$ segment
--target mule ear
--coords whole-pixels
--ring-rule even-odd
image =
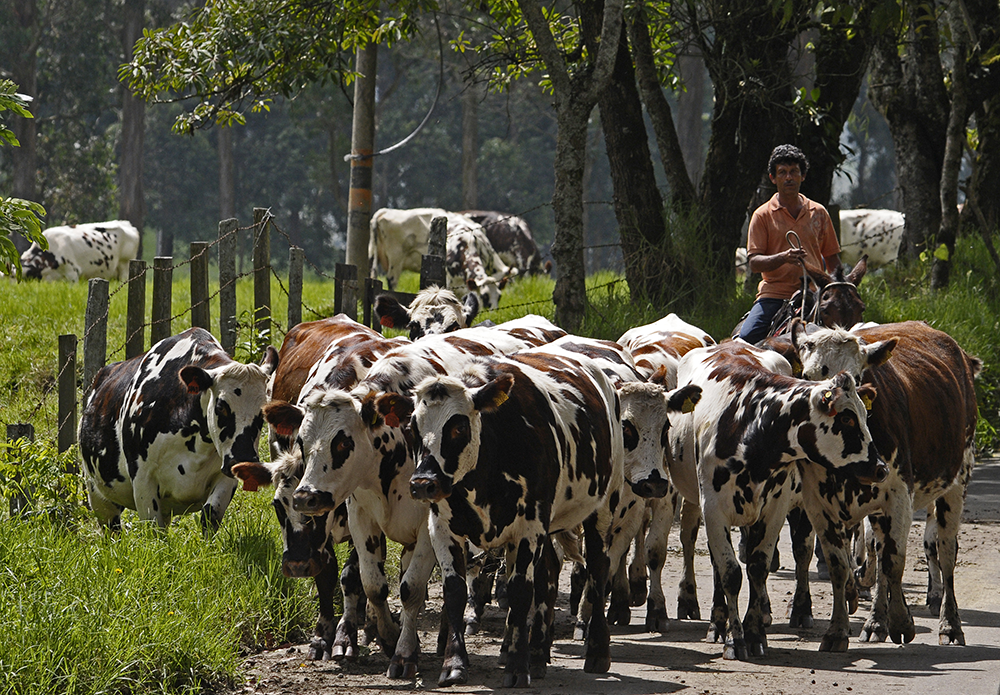
[[[898,337],[893,337],[884,341],[880,341],[861,348],[867,362],[867,368],[878,366],[885,363],[890,357],[898,342]]]
[[[375,314],[378,318],[381,325],[388,328],[401,328],[407,325],[410,318],[406,308],[403,307],[396,298],[390,295],[383,294],[377,296],[375,301],[374,310]]]
[[[192,365],[188,365],[181,369],[179,373],[180,380],[186,385],[188,394],[197,395],[209,389],[212,385],[214,380],[210,374],[205,370],[199,367]]]
[[[863,384],[858,387],[858,394],[865,406],[866,410],[870,411],[874,401],[877,396],[877,391],[876,387],[870,384]]]
[[[232,465],[232,472],[235,477],[243,481],[243,490],[249,492],[255,492],[261,487],[265,487],[271,485],[273,481],[271,470],[265,464],[258,462],[243,462]]]
[[[396,393],[391,392],[379,396],[376,400],[376,406],[377,410],[383,417],[386,425],[396,428],[400,427],[401,423],[409,419],[414,409],[413,403],[411,399]]]
[[[868,255],[864,254],[859,260],[850,273],[845,278],[846,281],[858,286],[865,275],[867,271],[867,265]]]
[[[650,383],[656,384],[666,388],[668,387],[669,371],[666,365],[661,364],[647,380]]]
[[[509,373],[503,373],[496,378],[473,392],[473,404],[476,410],[483,412],[492,412],[499,408],[509,397],[510,391],[514,383],[514,376]]]
[[[277,368],[280,360],[278,352],[272,345],[268,345],[266,349],[260,365],[267,376],[271,376]]]
[[[304,415],[301,409],[285,401],[273,401],[264,406],[263,413],[265,419],[275,430],[280,436],[291,437],[303,421]]]
[[[789,328],[790,338],[792,346],[797,356],[799,352],[801,340],[806,336],[806,325],[799,316],[792,319]]]
[[[667,405],[668,412],[674,412],[691,413],[695,408],[696,404],[700,401],[702,394],[702,389],[700,385],[689,384],[682,387],[677,388],[668,395]]]

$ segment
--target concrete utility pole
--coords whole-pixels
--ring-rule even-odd
[[[346,263],[358,267],[359,277],[367,277],[370,271],[368,255],[369,230],[372,202],[372,182],[374,139],[375,90],[377,63],[377,44],[371,43],[357,50],[356,67],[359,76],[355,83],[352,140],[350,187],[348,206],[349,211],[346,256]]]

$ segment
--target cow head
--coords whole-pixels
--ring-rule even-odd
[[[660,381],[656,383],[638,382],[626,382],[618,389],[622,411],[621,418],[624,438],[625,456],[624,462],[625,480],[640,497],[660,498],[666,495],[671,487],[664,468],[670,464],[671,451],[668,435],[670,424],[668,413],[690,412],[701,397],[702,388],[697,385],[687,385],[669,392]],[[662,367],[654,374],[654,378],[663,379],[668,371]]]
[[[243,462],[233,466],[233,474],[243,482],[244,491],[254,491],[263,486],[274,485],[273,505],[282,533],[283,544],[282,571],[286,577],[315,577],[325,567],[335,561],[333,546],[348,537],[346,505],[342,505],[333,511],[317,515],[307,515],[294,510],[293,495],[304,473],[304,464],[300,451],[285,452],[273,462]]]
[[[857,383],[861,383],[863,373],[871,367],[879,365],[888,360],[899,339],[893,338],[868,344],[858,336],[840,328],[820,329],[808,335],[803,324],[795,322],[791,329],[791,341],[798,359],[802,366],[802,377],[811,380],[819,380],[844,371],[852,375]]]
[[[410,490],[412,498],[436,502],[451,495],[455,481],[460,479],[474,467],[478,459],[482,426],[481,414],[499,408],[508,398],[514,383],[513,375],[503,373],[481,386],[471,387],[453,377],[431,377],[418,384],[414,392],[415,407],[411,422],[417,467],[410,481]]]
[[[304,514],[324,514],[335,509],[360,487],[382,487],[406,461],[408,453],[403,433],[398,428],[400,417],[406,418],[406,399],[399,396],[378,396],[371,391],[350,393],[342,390],[318,388],[298,405],[283,404],[279,407],[269,406],[266,413],[267,421],[280,433],[297,431],[296,444],[305,465],[302,478],[292,497],[292,509]]]
[[[41,280],[48,277],[52,272],[59,268],[59,263],[54,254],[50,251],[42,249],[37,242],[33,242],[29,248],[21,255],[22,274],[25,279],[32,279]]]
[[[467,279],[467,286],[470,294],[475,293],[484,309],[489,310],[495,309],[498,307],[502,292],[510,278],[514,276],[517,272],[517,268],[512,268],[510,274],[502,276],[499,280],[491,276],[480,274],[473,278]]]
[[[416,340],[425,336],[446,333],[470,326],[480,308],[478,294],[469,292],[461,303],[451,290],[431,287],[420,292],[408,308],[401,305],[393,295],[379,295],[376,299],[374,310],[382,325],[391,328],[405,328],[409,330],[410,340]]]
[[[276,369],[279,361],[278,352],[269,345],[260,365],[229,362],[217,367],[207,369],[194,365],[188,365],[179,370],[179,377],[189,393],[200,397],[209,432],[216,449],[223,462],[223,472],[230,477],[234,463],[259,461],[257,445],[263,422],[262,409],[266,402],[269,377]]]

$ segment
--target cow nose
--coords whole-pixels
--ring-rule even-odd
[[[650,477],[636,483],[631,484],[634,493],[640,497],[649,498],[662,498],[667,494],[669,487],[669,482],[665,479],[658,477]]]
[[[313,558],[305,560],[297,559],[285,559],[282,564],[282,569],[284,576],[291,578],[303,578],[314,577],[319,574],[320,568],[319,563]]]
[[[320,493],[314,489],[308,488],[303,489],[301,488],[295,491],[292,498],[292,505],[294,510],[301,513],[310,514],[316,514],[322,512],[321,505],[322,500]]]
[[[440,498],[441,494],[440,486],[434,478],[413,476],[410,481],[410,493],[412,498],[416,500],[425,500],[432,501]]]

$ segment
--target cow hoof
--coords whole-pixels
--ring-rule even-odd
[[[647,611],[645,622],[646,631],[660,633],[668,631],[669,620],[665,608],[657,611]]]
[[[326,640],[320,639],[315,639],[310,643],[309,650],[309,657],[311,660],[328,661],[331,655],[331,650]]]
[[[350,645],[335,644],[329,656],[335,661],[355,661],[358,655],[356,648]]]
[[[941,632],[939,635],[939,644],[942,645],[953,645],[952,644],[964,646],[966,643],[963,631],[958,631],[956,632]]]
[[[706,637],[706,641],[710,643],[716,643],[724,640],[725,628],[714,624],[710,624]]]
[[[881,643],[885,641],[888,636],[888,632],[883,626],[879,625],[870,626],[866,625],[862,630],[858,639],[863,642]]]
[[[642,606],[646,601],[648,595],[647,586],[647,582],[645,578],[630,580],[630,596],[629,600],[630,606],[635,607]]]
[[[727,640],[723,653],[723,658],[727,660],[735,660],[746,661],[749,657],[746,641],[742,640]]]
[[[800,628],[809,629],[814,627],[814,618],[810,612],[797,612],[794,609],[789,617],[789,626],[793,628]]]
[[[697,601],[679,598],[678,603],[677,620],[683,620],[687,619],[692,620],[701,620],[700,611]]]
[[[926,603],[928,610],[933,617],[940,617],[941,601],[941,597],[931,597],[929,596]]]
[[[535,659],[533,658],[529,670],[531,679],[536,680],[542,680],[545,678],[547,671],[547,664],[543,662],[536,663]]]
[[[890,631],[890,636],[894,644],[909,643],[915,638],[915,626],[911,624],[902,631]]]
[[[416,661],[412,659],[408,660],[398,656],[394,655],[391,660],[386,675],[388,679],[405,679],[410,680],[415,679],[418,670]]]
[[[823,637],[818,651],[827,652],[844,652],[848,651],[848,638],[845,636],[830,636],[828,635]]]
[[[582,641],[586,639],[586,626],[581,623],[577,623],[574,629],[574,635],[573,639],[578,641]]]
[[[610,655],[594,656],[588,655],[585,660],[584,671],[587,673],[606,673],[610,670],[611,660]]]
[[[748,640],[747,647],[749,657],[762,657],[765,655],[766,647],[766,640],[760,641]]]
[[[621,603],[616,603],[609,606],[607,613],[607,620],[610,625],[629,626],[631,615],[630,607]]]
[[[530,688],[530,678],[529,674],[521,674],[505,673],[502,687],[507,688]]]
[[[479,632],[480,626],[478,621],[470,621],[466,623],[465,632],[466,636],[476,635]]]
[[[442,671],[439,677],[438,684],[439,687],[445,687],[453,685],[461,685],[467,682],[468,676],[467,669],[463,667],[456,667],[454,668],[447,668]]]

